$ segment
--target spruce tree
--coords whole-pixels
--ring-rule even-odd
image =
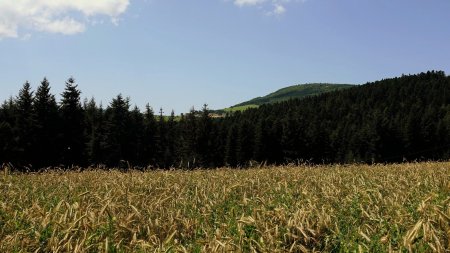
[[[58,158],[58,137],[60,134],[58,111],[58,107],[54,96],[50,92],[50,85],[47,79],[45,77],[37,89],[33,105],[36,116],[36,146],[35,151],[38,159],[34,162],[36,166],[45,166],[56,165]]]
[[[104,111],[101,104],[98,108],[94,98],[84,103],[85,121],[85,151],[85,155],[87,160],[91,165],[95,165],[103,163],[105,158],[104,156],[105,136],[105,128]]]
[[[1,164],[9,162],[11,162],[12,157],[12,152],[14,148],[14,137],[13,128],[9,122],[8,121],[7,116],[7,112],[6,103],[0,107],[0,162]]]
[[[144,134],[144,118],[142,113],[136,105],[130,113],[130,118],[128,126],[129,131],[129,135],[128,150],[129,159],[132,163],[140,166],[145,165],[144,158],[143,138]]]
[[[209,114],[209,110],[206,103],[204,104],[198,122],[196,129],[196,146],[195,148],[198,155],[198,165],[204,167],[209,167],[213,161],[211,161],[212,155],[211,150],[213,146],[211,142],[212,138],[211,134],[212,130],[212,121]]]
[[[247,119],[243,119],[239,122],[238,127],[236,145],[236,157],[238,164],[242,165],[246,165],[250,161],[251,161],[253,157],[254,141],[254,129],[251,123]]]
[[[198,159],[197,148],[197,123],[198,125],[195,109],[192,107],[189,113],[186,114],[182,123],[182,149],[184,165],[190,168],[196,168]]]
[[[0,109],[0,160],[1,164],[10,162],[15,163],[18,161],[19,156],[17,150],[17,143],[15,137],[15,133],[14,129],[16,118],[16,104],[13,98],[11,96],[10,99],[4,102]]]
[[[129,162],[130,157],[128,148],[130,143],[128,125],[130,119],[129,110],[129,99],[124,99],[120,93],[116,98],[112,100],[106,112],[107,116],[106,144],[107,164],[111,166],[117,166],[121,161],[125,162]]]
[[[262,162],[267,161],[268,157],[267,150],[268,148],[266,143],[268,140],[268,132],[266,128],[266,124],[264,119],[260,118],[257,122],[255,127],[255,131],[254,152],[254,157],[256,161]]]
[[[175,119],[175,114],[173,110],[172,110],[170,115],[167,121],[166,128],[166,147],[164,155],[165,162],[167,167],[172,167],[176,164],[174,164],[177,159],[177,152],[176,148],[177,138],[177,128],[176,130],[177,125]]]
[[[35,160],[34,146],[36,143],[36,117],[35,113],[33,109],[33,101],[34,99],[29,82],[27,81],[19,92],[16,102],[17,105],[15,129],[15,133],[18,151],[21,158],[19,162],[23,165],[27,166],[32,164]]]
[[[155,165],[156,153],[156,139],[157,125],[153,110],[148,103],[144,114],[144,121],[143,144],[143,160],[144,164],[148,166],[151,165]]]
[[[228,130],[225,149],[225,162],[226,166],[235,167],[238,165],[237,156],[237,146],[238,142],[237,140],[238,134],[238,130],[236,126],[237,125],[232,125]]]
[[[63,164],[67,166],[74,165],[81,165],[84,163],[83,158],[84,144],[85,146],[84,135],[84,113],[81,105],[80,98],[81,91],[77,87],[75,81],[72,77],[67,80],[64,92],[61,94],[62,98],[60,108],[62,120],[61,156]]]
[[[165,161],[166,141],[166,130],[165,121],[162,108],[160,108],[158,118],[158,125],[156,137],[156,154],[157,162],[156,162],[158,167],[162,168],[166,167]]]

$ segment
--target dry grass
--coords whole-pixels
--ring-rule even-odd
[[[241,170],[224,169],[209,171],[186,171],[136,172],[123,173],[116,171],[52,172],[37,174],[12,174],[5,170],[0,177],[0,252],[214,252],[218,251],[251,252],[311,252],[316,251],[331,252],[398,252],[450,252],[450,163],[414,163],[401,165],[373,166],[358,165],[346,166],[288,167]]]

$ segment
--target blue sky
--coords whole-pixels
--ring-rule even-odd
[[[44,76],[49,79],[54,93],[60,94],[68,77],[74,76],[85,98],[94,97],[105,106],[119,93],[130,97],[133,103],[142,108],[147,102],[157,111],[161,106],[167,114],[173,108],[177,114],[206,103],[213,109],[223,108],[273,91],[286,86],[303,83],[324,82],[361,84],[371,81],[434,69],[450,72],[450,1],[446,0],[305,0],[76,0],[0,0],[0,101],[16,94],[27,79],[35,89]]]

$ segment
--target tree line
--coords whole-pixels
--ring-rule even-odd
[[[164,116],[162,108],[157,114],[149,105],[142,111],[121,95],[116,96],[105,108],[93,99],[81,101],[81,93],[72,77],[68,79],[59,103],[51,92],[48,80],[44,79],[34,92],[27,81],[17,95],[7,100],[0,106],[0,162],[13,164],[18,168],[33,170],[53,166],[90,166],[103,165],[113,167],[121,165],[151,168],[211,168],[224,166],[239,167],[262,163],[275,164],[306,162],[316,163],[381,162],[400,162],[404,160],[437,160],[450,158],[450,77],[440,70],[383,80],[300,100],[294,100],[273,104],[265,104],[256,109],[230,113],[220,118],[212,118],[206,105],[199,111],[192,110],[187,114]]]

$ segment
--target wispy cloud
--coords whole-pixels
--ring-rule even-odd
[[[305,0],[233,0],[234,5],[241,7],[255,6],[265,11],[264,12],[264,13],[270,16],[277,16],[282,15],[287,11],[287,7],[286,6],[291,3],[301,3],[307,1]]]
[[[235,0],[234,3],[235,5],[240,6],[252,6],[264,3],[265,2],[267,1],[265,0]]]
[[[117,22],[118,17],[125,12],[131,0],[0,0],[0,38],[20,38],[24,36],[30,36],[30,32],[38,31],[43,32],[65,34],[67,35],[80,33],[85,31],[90,19],[93,19],[98,16],[105,16],[111,19],[113,23]]]
[[[285,13],[286,12],[286,8],[283,5],[279,4],[274,4],[273,10],[272,10],[266,13],[269,15],[281,15]]]

